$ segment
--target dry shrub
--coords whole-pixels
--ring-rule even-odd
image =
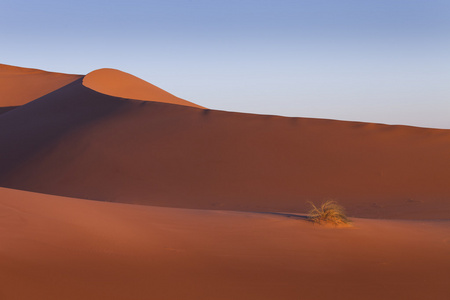
[[[334,201],[328,200],[320,205],[320,207],[316,207],[312,202],[309,202],[312,207],[308,214],[308,219],[315,223],[323,224],[344,225],[349,225],[351,222],[347,217],[342,206],[338,204]]]

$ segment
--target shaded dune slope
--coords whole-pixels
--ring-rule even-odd
[[[74,199],[0,188],[0,238],[1,242],[0,281],[2,299],[136,299],[246,299],[300,299],[349,299],[407,299],[416,300],[429,299],[444,300],[449,293],[450,262],[448,255],[450,248],[450,221],[404,221],[355,219],[355,227],[347,229],[324,228],[305,221],[276,215],[219,211],[206,211],[150,207]]]
[[[0,107],[0,114],[7,112],[14,109],[18,107],[19,106],[7,106],[5,107]]]
[[[22,105],[62,87],[82,77],[81,75],[64,74],[60,73],[50,72],[34,69],[11,66],[3,64],[0,64],[0,114],[16,107]]]
[[[201,108],[203,107],[182,99],[175,96],[135,76],[116,69],[109,69],[105,68],[103,69],[96,70],[86,75],[83,79],[83,85],[101,93],[117,97],[125,98],[148,101],[153,101],[176,104]]]
[[[450,218],[450,156],[450,131],[400,126],[301,118],[292,118],[224,112],[150,101],[127,100],[106,95],[85,87],[80,79],[71,84],[0,116],[0,128],[9,128],[0,132],[0,186],[87,199],[176,207],[232,210],[304,212],[307,208],[306,200],[320,201],[326,198],[336,199],[346,207],[350,215],[364,217],[426,219]]]

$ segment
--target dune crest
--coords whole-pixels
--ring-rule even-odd
[[[14,107],[22,105],[34,100],[64,86],[82,77],[82,75],[67,74],[61,73],[51,72],[35,69],[18,67],[2,64],[0,64],[0,113],[8,111]]]
[[[104,94],[117,97],[139,100],[161,102],[201,108],[203,107],[183,99],[177,97],[150,83],[130,74],[119,70],[107,68],[103,68],[91,72],[84,77],[83,81],[83,85],[91,89]]]

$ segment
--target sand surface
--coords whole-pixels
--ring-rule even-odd
[[[93,299],[173,300],[230,299],[302,299],[313,300],[338,299],[447,300],[450,291],[450,130],[304,118],[294,118],[226,112],[206,109],[176,97],[132,75],[114,69],[100,69],[85,76],[71,75],[0,65],[0,187],[0,255],[0,299],[14,300]],[[353,227],[316,226],[307,220],[308,200],[319,202],[329,198],[335,199],[345,207],[352,218]]]
[[[316,226],[300,218],[268,214],[166,208],[99,202],[59,197],[0,188],[0,283],[2,299],[422,299],[444,299],[450,292],[448,281],[450,274],[450,221],[390,221],[354,219],[354,228],[327,228]]]
[[[6,107],[14,107],[22,105],[49,93],[83,76],[80,75],[64,74],[60,73],[50,72],[34,69],[11,66],[0,63],[0,114],[8,110]]]
[[[177,97],[157,87],[152,84],[132,75],[119,70],[105,68],[90,72],[83,79],[83,85],[101,93],[117,97],[141,100],[176,104],[201,108],[199,105]]]
[[[306,212],[308,201],[322,201],[329,198],[339,201],[347,208],[350,215],[357,217],[411,219],[450,219],[450,130],[444,130],[354,122],[301,118],[292,118],[224,112],[150,101],[129,100],[102,94],[84,86],[81,78],[66,86],[0,116],[0,128],[9,128],[0,132],[0,186],[86,199],[189,208],[264,211]]]

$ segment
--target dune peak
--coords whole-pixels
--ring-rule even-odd
[[[83,85],[98,92],[112,96],[138,100],[160,102],[202,108],[201,106],[175,96],[164,90],[148,82],[128,73],[115,69],[107,68],[103,68],[91,72],[84,77],[83,81]]]

